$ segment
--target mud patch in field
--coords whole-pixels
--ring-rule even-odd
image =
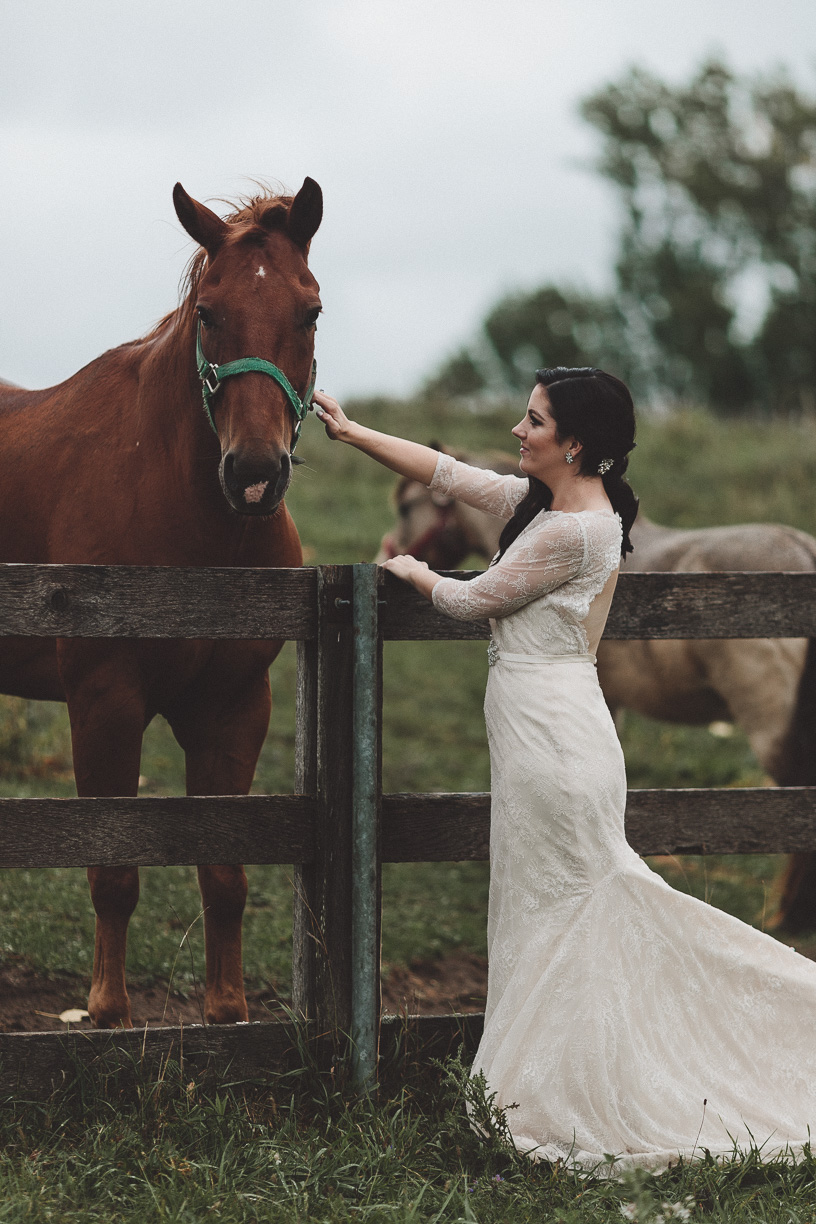
[[[468,953],[456,953],[435,961],[417,960],[408,965],[383,966],[383,1010],[385,1014],[437,1014],[449,1012],[484,1012],[487,987],[487,958]]]
[[[383,1013],[434,1014],[453,1012],[480,1012],[484,1010],[487,979],[487,963],[484,958],[462,952],[437,961],[417,961],[409,965],[383,966]],[[0,1032],[66,1030],[67,1026],[58,1016],[68,1008],[86,1008],[88,983],[80,977],[69,975],[43,975],[21,961],[12,959],[0,964]],[[129,986],[133,1021],[135,1027],[203,1023],[203,994],[185,994],[158,983],[145,986],[135,983]],[[281,998],[272,990],[248,989],[247,1000],[250,1020],[284,1019],[283,1005],[290,1001]],[[91,1028],[87,1019],[69,1026],[73,1028]]]

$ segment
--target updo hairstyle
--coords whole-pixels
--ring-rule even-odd
[[[628,535],[638,511],[638,499],[624,478],[628,465],[628,454],[635,446],[635,418],[633,400],[627,387],[619,378],[593,367],[568,368],[556,367],[536,371],[536,382],[546,388],[559,440],[573,438],[582,444],[579,472],[586,476],[599,475],[599,467],[605,460],[612,463],[601,476],[607,497],[622,523],[622,557],[634,550]],[[499,558],[538,513],[551,507],[553,495],[549,487],[537,478],[529,476],[529,491],[503,529],[499,542]]]

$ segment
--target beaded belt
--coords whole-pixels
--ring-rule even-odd
[[[491,637],[487,651],[489,665],[493,666],[500,661],[516,662],[531,665],[559,664],[590,661],[594,666],[596,663],[596,656],[590,653],[555,655],[530,655],[508,652],[500,649]]]

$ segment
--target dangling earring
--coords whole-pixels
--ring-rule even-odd
[[[574,457],[570,449],[565,453],[565,457],[567,464],[572,464],[574,461]]]

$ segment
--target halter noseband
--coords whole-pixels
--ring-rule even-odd
[[[196,342],[197,371],[202,385],[202,393],[205,411],[211,427],[217,435],[217,431],[212,412],[211,401],[225,378],[248,372],[261,372],[271,377],[283,390],[295,415],[295,429],[291,450],[292,454],[299,440],[302,423],[311,407],[316,380],[316,359],[312,364],[310,380],[302,401],[284,373],[273,363],[257,357],[246,357],[218,365],[207,361],[204,355],[201,340],[202,320],[198,319]]]

